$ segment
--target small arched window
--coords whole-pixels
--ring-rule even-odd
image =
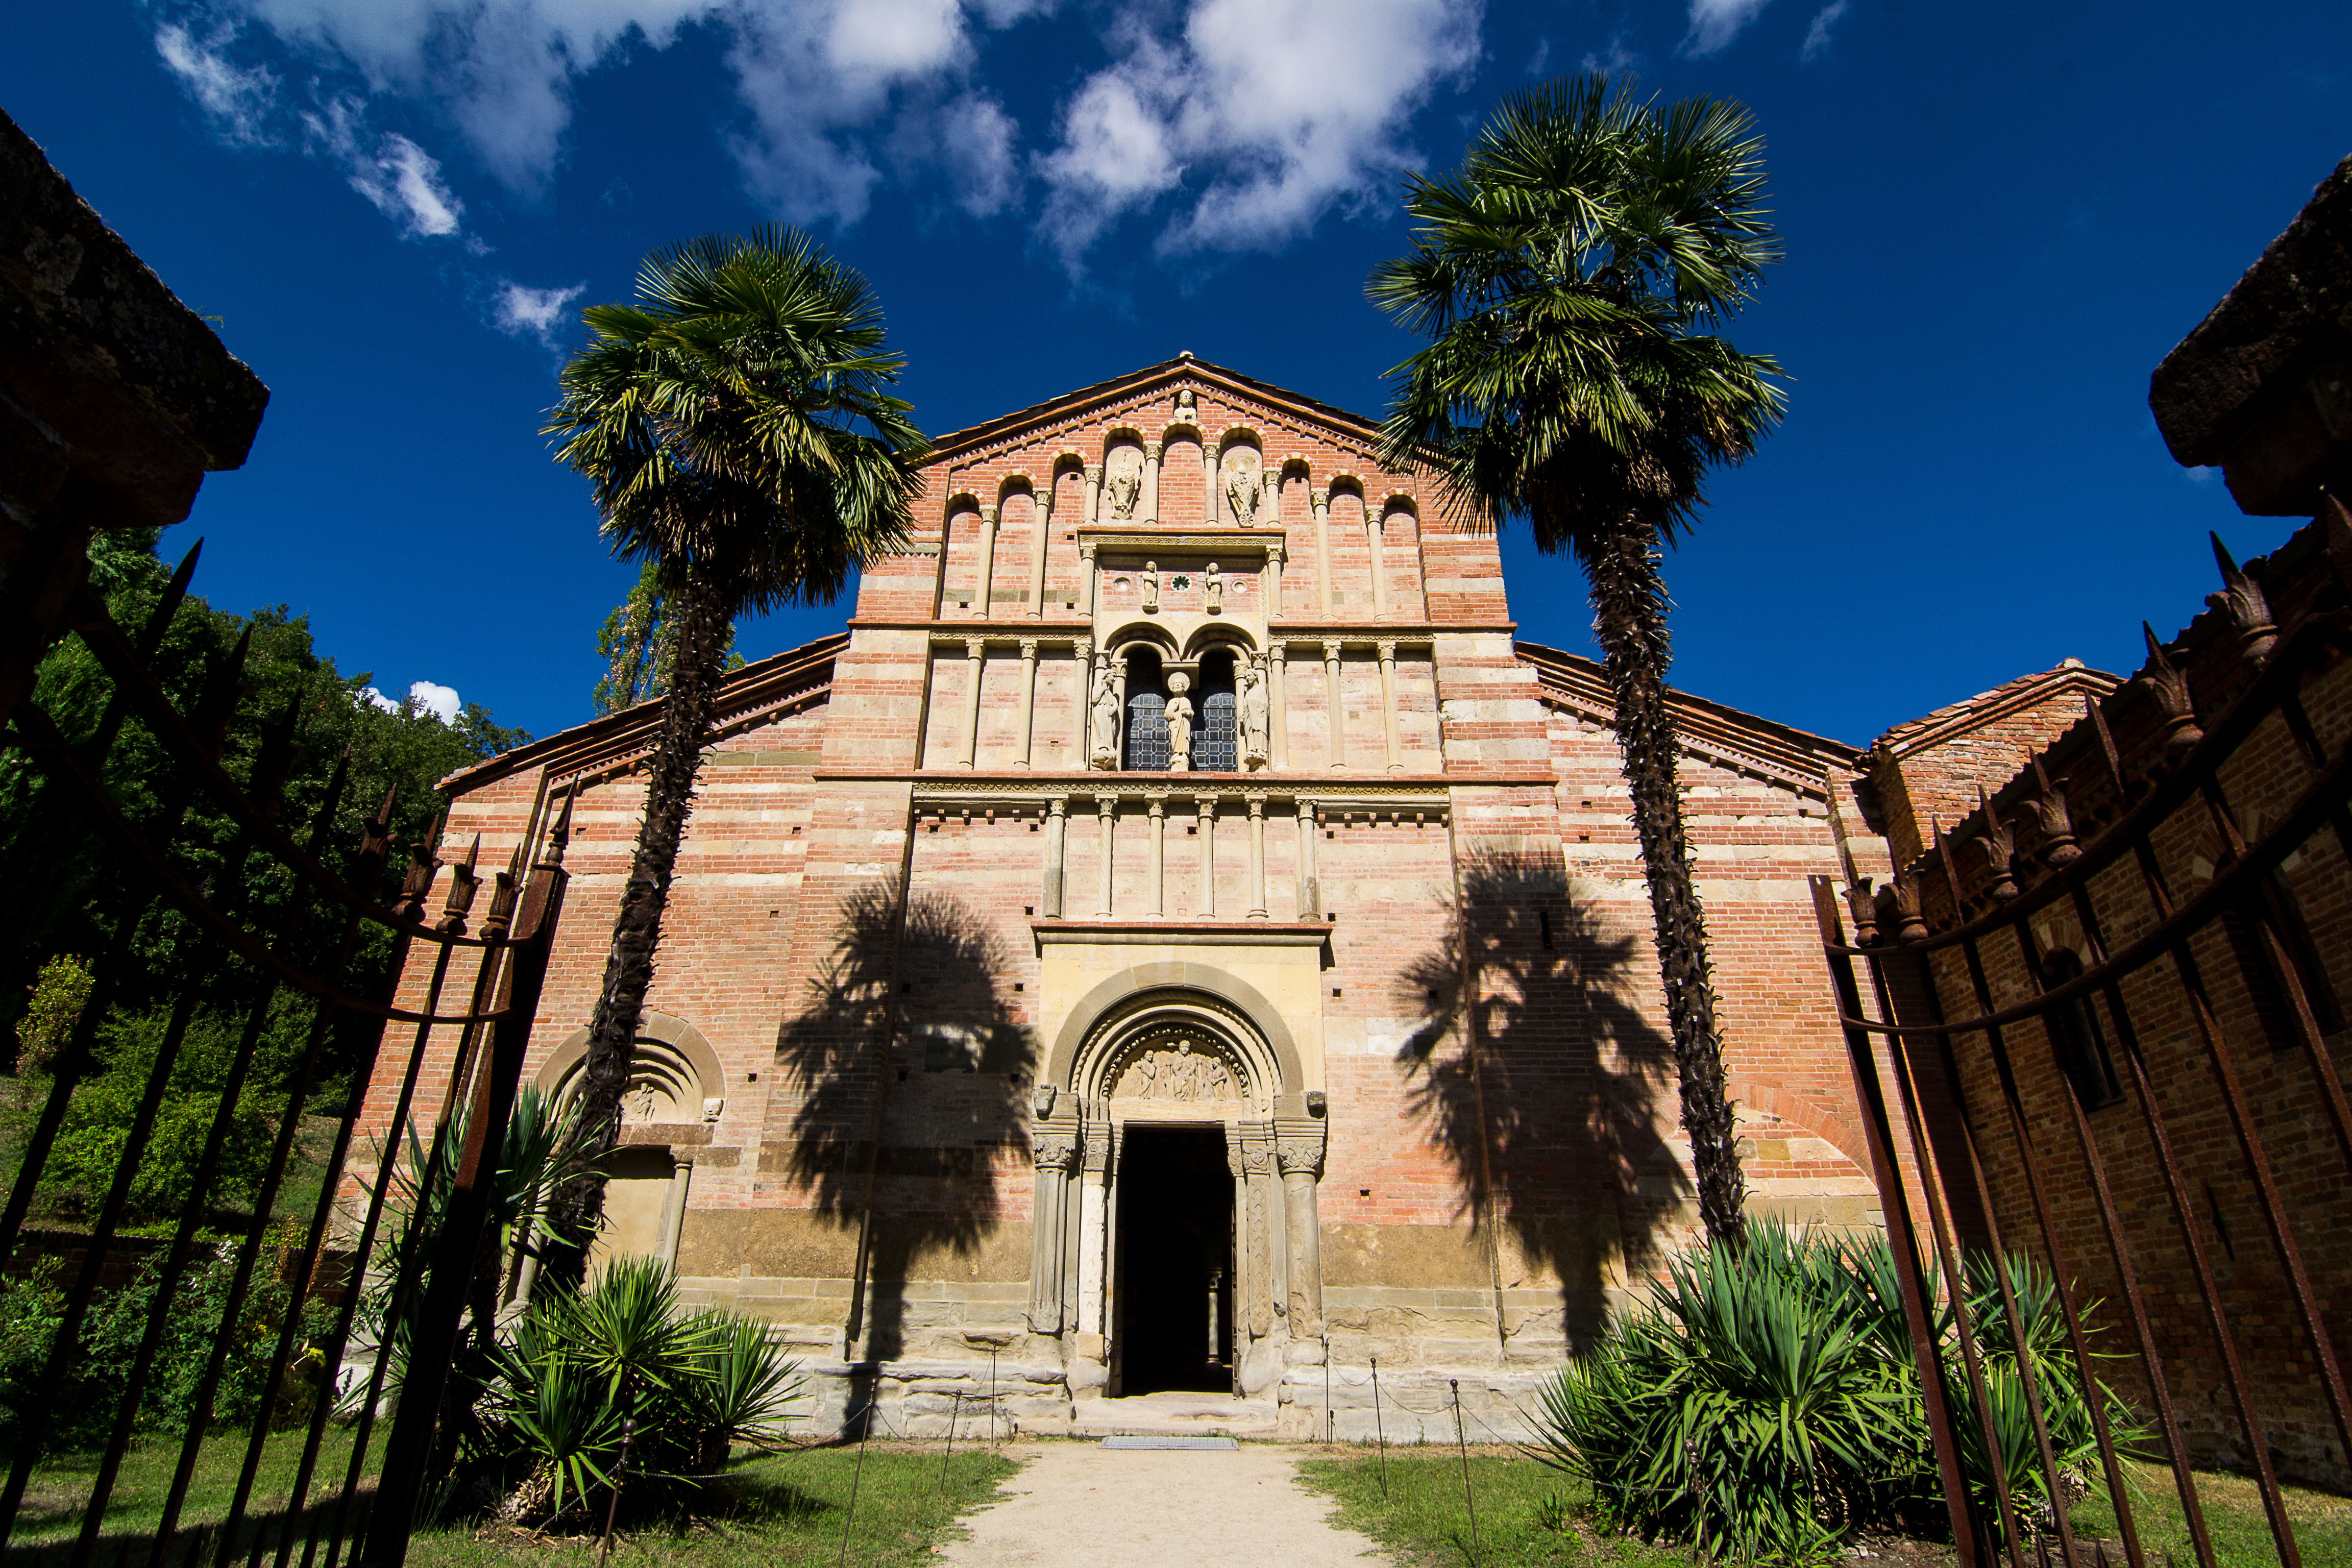
[[[2084,1110],[2096,1110],[2122,1100],[2120,1086],[2095,1006],[2087,996],[2059,1003],[2044,1017],[2057,1061]],[[2072,950],[2053,947],[2041,961],[2044,988],[2053,989],[2084,973],[2082,959]]]
[[[1166,771],[1170,761],[1170,740],[1165,713],[1166,697],[1159,654],[1150,648],[1137,648],[1127,655],[1127,717],[1123,767],[1130,771]]]
[[[1192,766],[1196,771],[1234,772],[1238,767],[1237,723],[1234,656],[1220,650],[1204,656],[1200,664],[1201,722],[1193,742]]]

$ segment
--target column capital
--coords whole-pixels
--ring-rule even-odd
[[[1322,639],[1323,658],[1328,662],[1336,662],[1339,660],[1343,645],[1342,639]]]
[[[999,516],[999,508],[996,504],[982,505],[979,510],[983,521],[992,526],[995,524]]]
[[[1097,815],[1106,821],[1109,819],[1116,814],[1117,797],[1107,795],[1096,796]]]
[[[1310,487],[1309,496],[1311,505],[1316,511],[1320,512],[1328,510],[1332,492],[1328,485],[1318,487]]]
[[[1295,801],[1296,813],[1300,822],[1311,824],[1317,820],[1319,810],[1319,802],[1312,797],[1301,796]]]
[[[1280,1136],[1277,1146],[1280,1167],[1285,1175],[1299,1173],[1319,1176],[1324,1163],[1326,1141],[1322,1136]]]
[[[1041,1128],[1032,1133],[1031,1152],[1035,1168],[1041,1171],[1067,1171],[1076,1156],[1079,1134],[1076,1128],[1048,1130]]]
[[[1156,791],[1146,794],[1148,815],[1156,820],[1164,818],[1166,802],[1168,797],[1168,791]]]
[[[980,662],[984,657],[985,638],[966,638],[965,643],[968,659],[974,662]]]
[[[1269,541],[1267,547],[1267,557],[1269,561],[1278,563],[1286,561],[1286,548],[1282,541]]]
[[[1079,544],[1079,551],[1082,560],[1091,563],[1095,561],[1099,542],[1093,540],[1082,540]]]
[[[1272,663],[1286,663],[1286,644],[1279,640],[1270,641],[1266,652],[1266,658]]]
[[[1069,798],[1065,795],[1056,795],[1050,797],[1048,803],[1049,815],[1055,818],[1066,818]]]
[[[1039,646],[1039,639],[1033,637],[1020,638],[1018,643],[1020,657],[1025,661],[1034,662],[1037,657]],[[1390,650],[1388,657],[1392,657],[1394,644],[1382,645]]]
[[[1163,449],[1163,443],[1154,440],[1144,443],[1144,451],[1147,461],[1155,462],[1160,461]]]
[[[1050,516],[1054,504],[1053,489],[1049,487],[1044,489],[1033,490],[1032,495],[1033,502],[1041,516]]]
[[[1379,640],[1376,645],[1379,660],[1385,664],[1392,664],[1396,658],[1398,645],[1397,639],[1391,638]]]
[[[1090,639],[1080,637],[1073,640],[1073,657],[1084,666],[1091,663],[1093,647]]]
[[[1244,797],[1250,817],[1254,820],[1263,819],[1265,809],[1268,797],[1265,792],[1247,792]]]
[[[1083,466],[1083,476],[1089,484],[1099,483],[1104,474],[1104,466],[1099,463],[1089,463]]]
[[[1196,810],[1203,815],[1213,815],[1223,796],[1223,791],[1208,790],[1196,793],[1194,796]]]

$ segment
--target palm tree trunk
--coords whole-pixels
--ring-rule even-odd
[[[1691,1140],[1702,1222],[1711,1241],[1737,1249],[1744,1243],[1744,1182],[1738,1156],[1736,1121],[1727,1090],[1702,908],[1692,878],[1676,776],[1676,743],[1665,700],[1671,648],[1653,529],[1629,517],[1581,557],[1597,614],[1596,633],[1615,702],[1616,728],[1650,894],[1661,973],[1679,1080],[1682,1124]]]
[[[601,1157],[617,1144],[620,1112],[647,991],[655,976],[656,952],[675,864],[688,817],[725,653],[733,606],[710,584],[691,579],[677,594],[671,669],[657,743],[649,763],[645,814],[614,931],[600,996],[592,1018],[578,1103],[585,1170],[567,1182],[550,1205],[562,1235],[575,1239],[573,1253],[555,1273],[576,1279],[601,1215],[606,1177]]]

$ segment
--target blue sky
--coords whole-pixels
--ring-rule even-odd
[[[1589,65],[1633,69],[1659,93],[1736,96],[1759,117],[1790,255],[1733,335],[1790,367],[1790,418],[1746,468],[1718,477],[1699,533],[1670,559],[1681,685],[1846,741],[2067,657],[2133,668],[2138,619],[2177,626],[2212,584],[2205,530],[2258,554],[2294,525],[2238,515],[2216,478],[2174,466],[2146,412],[2146,377],[2352,147],[2352,8],[2335,2],[1927,5],[1921,0],[86,0],[13,4],[0,56],[0,103],[275,394],[247,468],[212,479],[179,538],[208,537],[202,588],[227,608],[283,602],[310,615],[323,648],[393,691],[428,679],[542,734],[588,716],[595,629],[632,575],[604,554],[583,485],[551,463],[537,428],[583,303],[622,297],[649,247],[776,217],[810,224],[877,286],[923,426],[943,432],[1185,350],[1345,406],[1378,413],[1381,374],[1412,346],[1362,300],[1364,274],[1407,241],[1393,192],[1400,169],[1449,167],[1490,105],[1528,80]],[[1589,618],[1571,567],[1506,540],[1522,637],[1584,650]],[[846,605],[746,625],[740,646],[759,656],[833,629]]]

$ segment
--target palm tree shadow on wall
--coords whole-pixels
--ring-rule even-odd
[[[779,1033],[778,1061],[798,1098],[783,1171],[818,1213],[853,1229],[871,1220],[864,1268],[853,1289],[853,1321],[862,1318],[864,1359],[852,1374],[851,1411],[866,1404],[878,1367],[906,1352],[908,1275],[919,1266],[977,1258],[998,1224],[996,1162],[1026,1151],[1026,1100],[1035,1071],[1034,1037],[1009,1005],[1009,963],[997,931],[950,891],[919,888],[908,898],[901,932],[895,880],[863,886],[843,899],[831,952],[803,1008]]]
[[[1606,931],[1591,910],[1574,904],[1564,868],[1507,855],[1466,858],[1448,931],[1405,966],[1398,984],[1423,1023],[1398,1051],[1412,1106],[1454,1169],[1463,1210],[1498,1246],[1503,1285],[1546,1275],[1558,1279],[1570,1346],[1581,1350],[1601,1330],[1612,1277],[1633,1279],[1654,1264],[1658,1244],[1694,1194],[1689,1176],[1661,1134],[1661,1100],[1670,1102],[1675,1081],[1671,1037],[1641,1011],[1633,984],[1644,961],[1634,936]],[[1476,1061],[1465,1047],[1465,1035],[1477,1041]]]

